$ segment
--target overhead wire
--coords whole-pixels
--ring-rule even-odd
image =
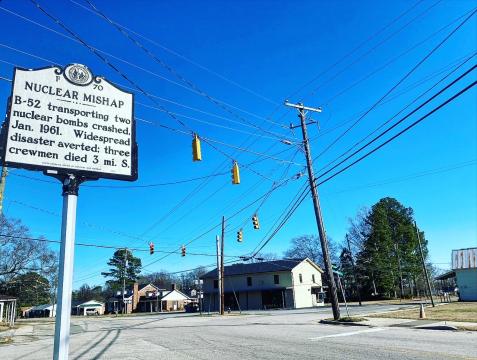
[[[188,86],[198,92],[202,96],[231,115],[236,117],[240,120],[253,126],[260,131],[271,134],[274,134],[254,124],[248,120],[237,114],[229,108],[219,101],[218,101],[193,82],[185,77],[175,69],[160,58],[150,50],[141,42],[133,37],[124,29],[111,20],[105,13],[101,11],[89,0],[85,0],[92,9],[106,21],[135,45],[143,51],[150,58]]]
[[[340,169],[323,180],[318,183],[317,186],[327,182],[356,164],[371,155],[375,152],[380,149],[406,132],[436,112],[462,95],[466,92],[473,88],[477,84],[476,80],[465,87],[433,109],[403,129],[393,136],[374,148],[351,163]]]
[[[117,25],[131,33],[141,38],[175,56],[209,73],[214,75],[223,80],[263,100],[273,104],[277,104],[276,102],[265,96],[259,93],[224,76],[209,68],[204,65],[197,62],[179,53],[175,50],[173,50],[144,35],[125,26],[116,21],[112,21]],[[101,16],[91,9],[73,0],[69,1],[89,12],[99,17]]]
[[[324,165],[319,171],[322,171],[340,159],[345,156],[360,144],[362,143],[380,129],[389,123],[425,95],[445,80],[469,61],[475,56],[475,54],[468,57],[466,61],[462,62],[429,88],[414,99],[408,104],[397,112],[397,113],[381,124],[371,132],[355,143],[344,152],[333,160]],[[448,84],[442,89],[422,103],[398,121],[396,122],[381,135],[380,136],[384,135],[388,131],[390,131],[433,100],[457,82],[472,72],[476,66],[474,66],[468,70],[463,74]],[[361,150],[358,150],[341,161],[336,165],[339,166],[355,154]],[[330,171],[325,171],[322,176],[326,175]],[[379,136],[374,139],[379,139]]]
[[[318,89],[319,89],[340,75],[356,63],[360,61],[370,53],[371,53],[385,43],[405,29],[414,22],[419,19],[425,15],[436,6],[444,0],[437,0],[417,15],[411,19],[398,29],[382,40],[377,44],[363,54],[331,77],[322,83],[316,88],[312,92],[310,95],[311,96],[315,95]]]
[[[389,23],[361,43],[355,48],[346,54],[334,63],[321,72],[311,80],[307,82],[305,86],[300,87],[298,92],[297,90],[286,98],[289,98],[297,94],[306,87],[320,78],[338,65],[352,55],[358,50],[389,28],[410,12],[418,5],[424,1],[420,0],[395,18]],[[403,26],[392,35],[381,41],[356,59],[348,64],[331,78],[320,83],[319,87],[335,78],[348,69],[366,57],[378,48],[387,42],[395,35],[406,28],[406,27],[429,11],[433,7],[443,0],[439,0],[433,4],[422,13],[414,18]],[[277,120],[280,120],[289,113],[290,109],[289,109]],[[302,96],[301,103],[305,100]]]
[[[377,67],[353,83],[323,101],[322,107],[325,107],[358,85],[362,83],[373,76],[389,66],[401,58],[427,42],[463,18],[471,12],[470,10],[454,19],[445,25],[418,42],[409,47],[405,50],[397,55],[391,58],[383,64]]]
[[[474,16],[477,11],[477,8],[473,8],[475,9],[463,20],[448,34],[435,46],[423,57],[408,71],[382,96],[370,107],[355,121],[343,132],[337,137],[320,152],[314,159],[315,160],[320,157],[330,149],[350,131],[363,119],[372,111],[389,95],[401,84],[408,78],[426,61],[442,46],[464,25]]]
[[[450,68],[459,66],[462,62],[466,62],[469,57],[476,56],[477,52],[472,52],[451,62],[442,68],[429,74],[415,82],[406,87],[401,91],[396,93],[394,96],[390,96],[387,100],[382,101],[378,106],[379,107],[389,103],[393,101],[401,96],[418,87],[437,76],[438,76],[445,72]],[[309,141],[311,142],[328,134],[340,128],[353,121],[354,121],[355,116],[359,116],[365,112],[367,108],[366,108],[357,112],[350,116],[350,118],[330,128],[326,128],[320,131],[318,135],[311,137]]]
[[[105,55],[139,70],[148,74],[154,76],[191,92],[198,94],[198,93],[189,87],[178,82],[172,80],[159,74],[149,70],[134,63],[117,56],[105,51],[98,48],[92,47],[97,51]],[[74,38],[42,24],[38,22],[27,17],[17,13],[2,6],[0,6],[0,10],[10,14],[41,28],[71,41],[82,44],[81,42]],[[240,108],[224,101],[217,100],[229,107],[259,119],[265,119],[264,117],[253,113],[248,110]]]

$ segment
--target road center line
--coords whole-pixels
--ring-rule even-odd
[[[387,329],[385,328],[371,328],[369,329],[363,330],[350,332],[334,334],[330,335],[309,338],[310,341],[315,341],[326,338],[339,337],[343,337],[361,334],[366,333],[377,332],[382,331]]]

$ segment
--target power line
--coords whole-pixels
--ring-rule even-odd
[[[325,179],[320,181],[316,186],[319,186],[329,181],[333,178],[340,174],[380,149],[410,129],[460,96],[471,89],[471,88],[477,84],[477,81],[475,81],[467,86],[423,116],[378,146],[345,167],[341,169]],[[301,189],[298,193],[294,201],[290,202],[288,207],[289,209],[283,217],[279,225],[275,228],[270,236],[265,241],[265,237],[262,241],[263,243],[259,248],[255,248],[251,257],[255,257],[273,238],[286,223],[304,200],[310,191],[305,189],[300,193]],[[317,180],[323,177],[323,175],[317,176]]]
[[[257,126],[241,116],[237,114],[210,95],[191,81],[186,78],[163,60],[154,54],[139,41],[131,36],[126,30],[118,25],[102,12],[98,10],[94,4],[89,0],[85,0],[93,10],[135,45],[139,48],[148,56],[161,66],[188,86],[196,91],[214,104],[230,114],[247,123],[253,126],[259,130],[266,133],[271,133],[267,130]]]
[[[477,52],[472,52],[450,62],[446,65],[438,70],[430,73],[425,76],[417,81],[409,85],[399,92],[385,100],[380,103],[377,107],[380,107],[393,101],[403,95],[425,83],[435,77],[438,76],[454,66],[459,66],[460,63],[468,61],[468,59],[477,55]],[[340,128],[353,121],[355,116],[359,116],[365,112],[367,108],[359,111],[350,116],[350,118],[330,128],[325,128],[319,132],[319,134],[315,136],[310,138],[310,141],[313,141],[326,135]]]
[[[449,98],[429,112],[387,140],[367,153],[343,168],[318,183],[320,185],[327,182],[336,176],[340,174],[372,154],[395,139],[412,128],[413,127],[424,120],[428,117],[448,104],[463,94],[468,91],[477,84],[477,80],[473,82],[451,97]]]
[[[132,80],[125,74],[114,65],[109,62],[102,54],[92,47],[56,17],[52,15],[48,12],[35,0],[30,0],[38,9],[48,17],[55,22],[71,35],[77,39],[77,40],[94,54],[108,66],[112,69],[128,82],[135,87],[157,105],[165,110],[169,116],[175,120],[184,127],[191,131],[191,135],[196,133],[188,127],[182,120],[178,119],[175,115],[171,113],[161,105],[157,103],[154,98],[150,97],[137,83]],[[224,155],[229,157],[231,156],[222,151],[218,149],[209,142],[209,146],[210,145]],[[253,171],[258,175],[263,176],[258,172],[249,168],[249,170]]]
[[[90,46],[95,50],[112,58],[137,69],[150,75],[154,76],[191,92],[198,94],[198,92],[180,83],[174,81],[170,79],[131,62],[95,47]],[[0,6],[0,9],[25,21],[33,24],[41,28],[71,41],[82,44],[81,42],[74,38],[49,27],[39,23],[36,21],[17,13],[13,11]],[[224,101],[215,99],[218,101],[229,107],[259,119],[266,119],[259,115],[252,113],[249,111],[232,105]]]
[[[235,81],[230,79],[203,65],[159,43],[121,24],[116,21],[113,21],[116,25],[141,38],[145,40],[179,58],[184,60],[193,65],[212,74],[225,81],[261,99],[273,104],[278,105],[278,103],[240,84]],[[102,17],[98,13],[91,9],[73,0],[69,1],[89,12],[99,17]]]
[[[443,167],[436,168],[430,169],[400,177],[382,180],[378,182],[371,183],[335,191],[331,193],[326,193],[326,195],[337,194],[368,188],[376,187],[390,184],[400,182],[402,182],[428,176],[432,176],[438,174],[448,172],[477,164],[477,159],[473,159],[468,161],[454,164]]]
[[[408,9],[395,18],[384,26],[361,42],[355,47],[337,60],[325,69],[294,91],[287,96],[288,99],[290,99],[302,91],[302,90],[310,85],[317,80],[348,58],[355,53],[361,48],[378,36],[411,11],[418,5],[423,2],[423,0],[419,0]],[[277,106],[274,111],[274,112],[280,108],[280,106]],[[289,110],[281,117],[283,118],[287,114]]]
[[[149,252],[150,250],[146,248],[122,247],[92,243],[75,242],[75,246],[90,247],[94,248],[109,249],[120,250],[127,249],[131,251],[142,252]],[[0,237],[4,237],[9,238],[23,240],[28,240],[41,242],[62,244],[60,240],[51,240],[44,238],[37,238],[22,236],[13,235],[5,234],[0,234]],[[188,255],[197,256],[204,256],[215,257],[217,254],[201,253],[194,253],[188,252]],[[154,252],[163,253],[170,255],[175,254],[181,255],[179,251],[168,251],[154,250]],[[230,255],[224,255],[224,257],[238,258],[240,256]]]
[[[382,65],[376,68],[361,78],[344,89],[338,92],[327,99],[323,103],[323,107],[331,103],[344,94],[350,90],[384,69],[399,59],[425,43],[461,19],[467,15],[472,11],[468,11],[454,19],[450,22],[428,36],[422,40],[416,43],[402,52],[396,56],[390,59]]]
[[[319,153],[315,160],[320,157],[325,153],[333,146],[351,130],[357,124],[373,110],[376,108],[379,103],[383,100],[390,94],[402,83],[411,75],[431,56],[457,32],[465,23],[471,19],[473,15],[477,12],[477,7],[471,13],[442,40],[434,47],[416,64],[396,83],[381,97],[362,115],[354,122],[342,133],[334,140],[323,150]]]
[[[410,20],[394,32],[363,54],[350,64],[349,64],[344,68],[333,76],[322,83],[316,88],[312,92],[310,95],[311,96],[315,95],[317,90],[322,87],[326,84],[333,80],[353,65],[361,60],[376,49],[399,33],[406,28],[415,21],[423,16],[436,6],[444,0],[438,0],[432,4],[423,11]]]
[[[416,98],[410,103],[389,119],[383,123],[370,133],[356,143],[332,161],[323,166],[321,170],[326,169],[330,165],[334,163],[354,149],[358,145],[364,141],[403,112],[406,109],[452,74],[467,62],[463,62],[449,73],[447,74],[423,93]],[[381,137],[404,121],[433,100],[456,83],[469,74],[477,67],[477,65],[475,65],[429,98],[414,109],[391,126],[385,131],[381,133],[371,141],[371,143],[377,140]],[[321,176],[324,176],[332,170],[346,161],[360,151],[365,147],[362,147],[345,158],[338,163],[333,168],[322,173]],[[467,59],[470,60],[471,56]]]

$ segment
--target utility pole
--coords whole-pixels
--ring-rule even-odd
[[[346,235],[347,244],[353,269],[353,276],[356,288],[358,299],[359,305],[362,307],[360,286],[357,280],[356,273],[356,269],[355,264],[352,253],[350,244],[349,235]]]
[[[427,287],[431,301],[432,306],[435,307],[430,283],[428,274],[422,249],[422,245],[421,243],[420,236],[416,221],[414,221],[415,228],[418,240],[419,245],[419,249],[422,263],[424,274],[426,279]]]
[[[221,270],[221,264],[220,257],[221,259],[220,252],[220,238],[218,234],[216,237],[217,261],[217,265],[218,285],[218,311],[220,314],[222,306],[221,304],[222,294],[222,288],[221,281],[222,283]]]
[[[123,303],[123,314],[127,313],[126,312],[125,292],[126,274],[126,270],[128,265],[127,254],[128,249],[126,248],[125,248],[124,255],[124,259],[123,278],[123,289],[122,293]]]
[[[225,232],[225,218],[223,215],[222,220],[222,225],[221,246],[221,257],[220,262],[221,272],[221,305],[220,314],[224,316],[224,309],[225,311],[224,302],[224,252]]]
[[[312,194],[314,210],[320,239],[325,266],[325,270],[329,281],[329,284],[333,314],[334,319],[337,320],[340,318],[340,311],[337,291],[332,269],[326,233],[323,221],[317,187],[315,180],[307,131],[306,115],[305,111],[321,112],[321,109],[317,108],[305,107],[302,103],[294,104],[285,101],[285,105],[291,107],[298,109],[302,132],[308,172],[311,194]],[[298,127],[292,125],[289,127],[293,128]]]
[[[404,295],[403,280],[402,270],[401,263],[399,248],[398,242],[396,234],[396,224],[394,223],[393,222],[392,226],[393,237],[395,250],[398,264],[398,268],[400,280],[400,299],[402,300]],[[393,221],[395,220],[389,219]]]
[[[5,186],[6,179],[8,172],[8,168],[5,166],[3,166],[2,169],[0,183],[0,215],[3,214],[3,205]]]

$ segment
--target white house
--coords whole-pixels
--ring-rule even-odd
[[[38,305],[33,307],[25,312],[25,316],[29,318],[40,317],[55,317],[56,315],[56,311],[57,305],[55,304],[41,304],[43,305]]]
[[[456,281],[459,292],[459,299],[463,301],[477,301],[477,248],[468,248],[466,249],[452,250],[452,268],[456,276]]]
[[[105,304],[94,300],[92,300],[79,304],[75,306],[75,315],[103,315],[105,310]]]
[[[226,308],[246,310],[257,309],[290,308],[304,308],[324,305],[324,294],[322,282],[322,276],[323,270],[311,260],[307,258],[300,260],[278,260],[255,263],[247,263],[235,264],[224,267],[224,303]],[[204,296],[203,301],[203,310],[218,311],[218,285],[217,268],[205,274],[202,278],[204,282],[203,287]]]

